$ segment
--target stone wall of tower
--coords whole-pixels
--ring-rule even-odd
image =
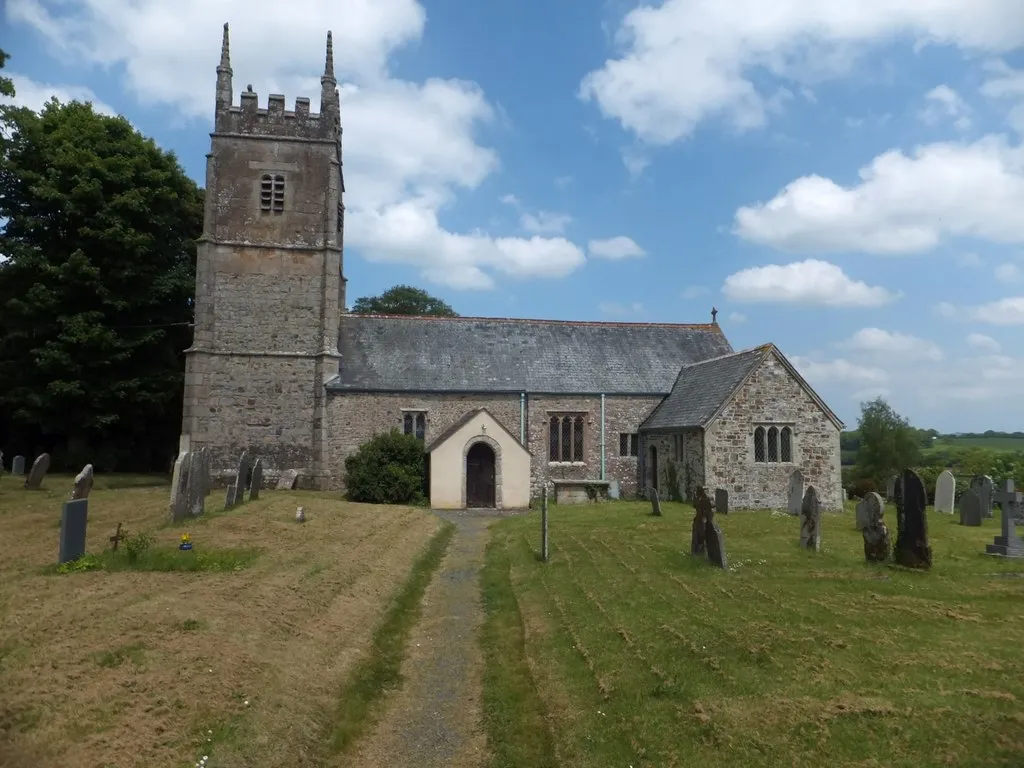
[[[308,99],[298,99],[293,113],[283,110],[283,97],[271,96],[266,109],[259,109],[255,92],[243,93],[240,107],[224,102],[230,95],[226,34],[219,75],[216,125],[208,158],[204,235],[198,247],[193,346],[187,351],[182,447],[210,449],[215,470],[229,471],[244,448],[263,458],[268,471],[297,468],[316,486],[324,471],[324,382],[337,372],[339,303],[343,296],[341,225],[340,131],[333,71],[325,72],[321,114],[309,114]],[[267,206],[268,180],[271,184],[271,205]]]

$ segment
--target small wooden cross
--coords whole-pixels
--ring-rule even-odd
[[[115,534],[109,537],[109,541],[111,542],[113,551],[117,551],[119,542],[125,538],[121,532],[122,525],[119,521]]]

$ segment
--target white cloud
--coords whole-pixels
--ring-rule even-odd
[[[650,164],[650,159],[648,155],[638,148],[632,147],[628,147],[621,150],[621,155],[625,166],[631,178],[635,180],[640,177]]]
[[[1015,282],[1024,277],[1024,272],[1017,264],[1009,263],[1004,263],[997,266],[994,272],[995,279],[1007,282]]]
[[[843,358],[820,362],[799,356],[794,356],[789,359],[805,379],[814,387],[821,383],[830,381],[855,382],[862,384],[882,384],[889,380],[888,374],[882,368],[858,364]]]
[[[500,202],[504,204],[509,205],[516,207],[519,207],[521,204],[519,200],[516,195],[509,193],[504,195],[500,198]]]
[[[935,125],[946,120],[952,121],[954,126],[957,130],[964,131],[970,129],[972,123],[971,116],[971,109],[958,93],[947,85],[943,84],[934,88],[925,95],[926,104],[920,113],[921,119],[929,125]]]
[[[728,316],[729,321],[738,324],[746,323],[747,319],[746,315],[738,312],[731,312]]]
[[[637,315],[643,312],[644,306],[641,302],[623,303],[624,302],[607,301],[599,304],[598,307],[601,312],[608,315],[619,316]]]
[[[912,335],[888,331],[873,327],[868,327],[859,330],[848,339],[838,344],[841,348],[853,351],[878,356],[899,356],[907,361],[913,359],[920,360],[941,361],[944,357],[942,350],[933,342]]]
[[[72,101],[91,102],[95,112],[113,116],[117,116],[117,111],[99,99],[90,88],[72,85],[56,85],[40,83],[28,77],[12,72],[10,76],[15,88],[15,98],[11,98],[0,96],[0,103],[9,103],[28,108],[38,112],[53,96],[63,103]]]
[[[645,251],[635,242],[631,238],[624,236],[617,236],[606,239],[591,239],[588,244],[588,250],[591,256],[609,260],[620,260],[645,256]]]
[[[987,97],[1009,103],[1008,107],[1007,122],[1018,132],[1024,135],[1024,70],[1017,70],[1010,67],[1003,60],[997,60],[989,63],[988,69],[992,76],[982,85],[981,92]]]
[[[317,97],[327,29],[332,29],[342,108],[346,186],[346,243],[370,261],[405,264],[419,268],[426,280],[456,288],[481,289],[494,286],[497,275],[527,278],[562,278],[586,262],[582,249],[562,237],[494,237],[483,231],[452,232],[443,227],[442,218],[461,192],[474,190],[501,165],[496,151],[477,143],[476,129],[500,117],[476,84],[458,79],[430,79],[418,84],[390,77],[388,59],[400,47],[421,38],[427,13],[417,0],[298,0],[288,6],[272,0],[184,0],[171,8],[162,0],[77,0],[45,5],[37,0],[8,0],[7,20],[24,23],[43,33],[53,50],[83,66],[123,67],[125,90],[143,104],[162,103],[197,121],[197,131],[213,118],[214,72],[219,56],[223,21],[231,21],[231,57],[236,95],[252,82],[264,105],[269,92]]]
[[[967,344],[972,348],[988,352],[999,352],[1001,348],[999,342],[987,335],[976,333],[972,333],[967,336]]]
[[[738,209],[734,231],[743,238],[788,251],[861,251],[879,254],[904,254],[931,250],[946,238],[971,236],[1001,243],[1024,243],[1024,218],[1019,214],[1024,196],[1024,147],[1010,145],[1003,137],[989,136],[972,144],[938,143],[917,148],[910,157],[895,149],[878,156],[859,172],[861,183],[847,188],[820,176],[804,176],[790,183],[770,201]]]
[[[938,304],[937,309],[940,315],[952,319],[958,319],[999,326],[1015,326],[1024,325],[1024,296],[1006,298],[975,306],[958,306],[945,302]]]
[[[692,285],[694,286],[689,286],[682,291],[681,295],[683,299],[692,300],[705,295],[709,294],[709,290],[706,286]]]
[[[572,220],[570,215],[562,213],[554,213],[540,210],[537,214],[523,213],[520,221],[522,226],[526,231],[537,234],[550,233],[556,233],[561,234]]]
[[[741,302],[786,303],[808,306],[853,307],[878,307],[895,300],[899,296],[881,287],[871,286],[848,277],[839,267],[827,262],[811,259],[786,265],[771,265],[744,269],[727,277],[723,286],[723,293],[730,299]]]
[[[730,0],[699,2],[693,0],[667,0],[659,6],[642,5],[626,14],[615,37],[622,53],[582,79],[579,93],[582,99],[595,101],[605,117],[618,119],[624,127],[648,142],[666,144],[689,136],[703,119],[721,117],[739,131],[760,126],[765,122],[781,80],[808,86],[849,72],[861,53],[900,38],[916,40],[918,44],[950,44],[969,51],[1006,52],[1024,44],[1024,19],[1019,0],[909,0],[897,3],[875,1],[852,3],[847,0],[792,0],[783,4]]]

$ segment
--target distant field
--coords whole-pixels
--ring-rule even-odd
[[[951,447],[956,448],[982,448],[991,450],[1012,452],[1019,451],[1024,452],[1024,438],[1002,437],[943,437],[934,441],[933,448]]]

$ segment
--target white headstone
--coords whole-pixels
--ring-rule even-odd
[[[952,514],[954,510],[955,490],[955,478],[949,470],[945,470],[939,474],[936,482],[934,508],[937,513],[943,513]]]

